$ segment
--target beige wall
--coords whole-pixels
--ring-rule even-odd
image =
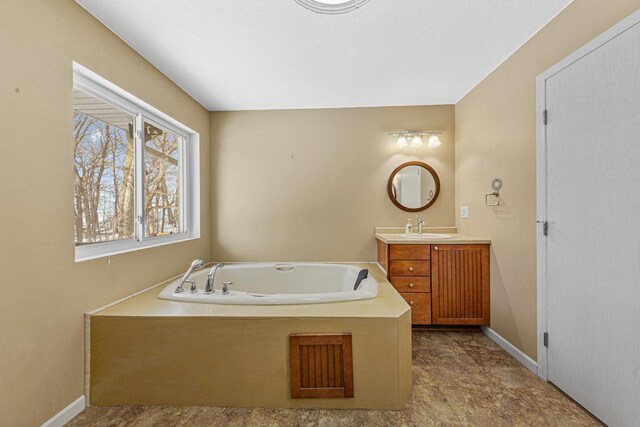
[[[74,2],[70,0],[4,0],[0,17],[0,130],[0,192],[1,198],[0,317],[0,415],[3,425],[38,425],[83,393],[83,313],[177,273],[195,257],[229,260],[325,260],[344,261],[375,260],[374,225],[402,225],[413,215],[396,209],[387,198],[385,187],[389,173],[402,162],[417,159],[431,164],[441,176],[442,194],[434,206],[424,213],[429,226],[450,226],[455,220],[454,207],[471,206],[470,219],[457,221],[462,232],[492,238],[492,327],[533,358],[535,354],[535,76],[639,7],[640,0],[577,0],[454,107],[450,106],[209,113]],[[74,263],[71,68],[73,59],[201,133],[202,239],[81,263]],[[386,132],[407,128],[444,129],[443,146],[436,150],[398,149]],[[483,197],[494,175],[504,178],[503,207],[484,208]],[[208,146],[210,129],[213,149]],[[454,151],[454,112],[456,117]]]
[[[43,422],[83,394],[83,313],[180,272],[196,257],[208,258],[210,249],[209,186],[209,113],[72,0],[2,0],[0,16],[0,160],[0,226],[0,380],[0,423],[4,426],[34,426]],[[199,240],[115,256],[81,263],[74,263],[73,223],[72,65],[73,59],[199,132],[201,136],[202,236]]]
[[[536,118],[535,77],[640,7],[640,0],[576,0],[456,105],[456,207],[470,206],[470,218],[456,220],[461,233],[490,237],[492,241],[492,328],[532,358],[536,358],[536,200],[535,124]],[[497,175],[504,180],[502,195],[504,205],[497,208],[484,207],[483,195],[490,191],[490,181]]]
[[[375,259],[374,226],[404,225],[414,214],[401,211],[392,204],[386,193],[387,180],[393,169],[405,161],[420,160],[432,165],[440,176],[442,191],[436,203],[422,214],[429,226],[452,226],[454,221],[454,106],[417,107],[221,112],[211,113],[212,223],[212,257],[218,260],[238,261],[370,261]],[[403,129],[443,129],[442,146],[436,149],[418,148],[399,148],[388,132]]]

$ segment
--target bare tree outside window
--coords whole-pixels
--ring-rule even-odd
[[[145,121],[144,128],[144,156],[145,190],[145,236],[159,236],[181,232],[180,221],[180,154],[184,141],[182,137]]]
[[[81,91],[74,90],[74,169],[75,173],[74,184],[75,245],[134,238],[134,144],[133,139],[134,117],[116,108]]]
[[[76,245],[136,238],[135,205],[136,198],[135,189],[135,117],[105,102],[79,90],[74,90],[74,98],[75,190],[74,194],[75,234]],[[145,121],[143,126],[144,154],[144,194],[143,198],[144,214],[144,237],[151,237],[168,235],[182,232],[180,213],[180,157],[185,139],[181,136]]]

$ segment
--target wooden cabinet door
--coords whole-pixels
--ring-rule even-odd
[[[432,287],[432,323],[439,325],[489,325],[490,320],[489,263],[489,245],[439,245],[432,245],[431,261]]]

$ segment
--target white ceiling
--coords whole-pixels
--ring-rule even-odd
[[[291,0],[75,0],[209,110],[243,110],[450,104],[457,102],[478,83],[568,4],[572,0],[373,0],[360,9],[344,15],[320,15],[305,9]]]

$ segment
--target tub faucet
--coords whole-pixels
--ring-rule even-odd
[[[189,268],[180,281],[180,282],[175,291],[175,293],[183,293],[183,287],[184,283],[191,283],[191,293],[195,293],[197,289],[194,280],[187,280],[192,272],[199,269],[204,265],[204,261],[199,259],[195,259],[192,263]]]
[[[229,286],[234,284],[234,282],[229,281],[225,281],[224,283],[223,281],[223,285],[222,294],[225,295],[229,295],[229,291],[228,288]]]
[[[422,230],[425,223],[421,216],[420,215],[416,215],[416,220],[418,228],[418,234],[421,235],[422,235]]]
[[[205,288],[205,294],[211,294],[215,293],[214,283],[215,277],[215,275],[218,270],[219,269],[223,267],[225,265],[222,263],[218,263],[211,269],[207,276],[207,280]]]

